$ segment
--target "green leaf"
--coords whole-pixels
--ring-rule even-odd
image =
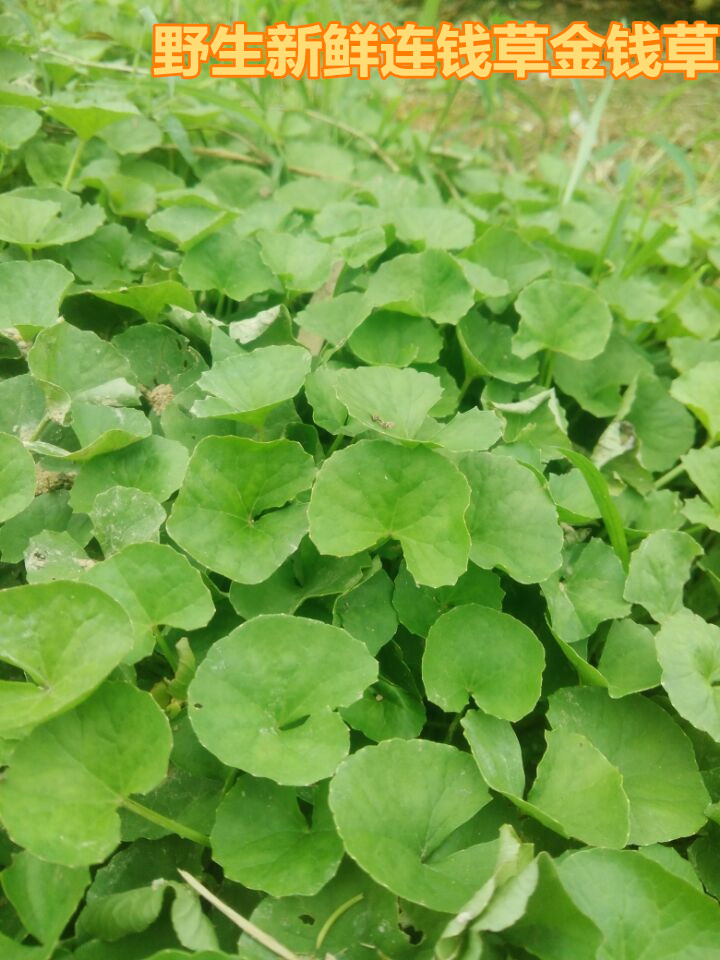
[[[343,846],[334,828],[322,787],[314,789],[311,819],[306,819],[299,805],[300,798],[295,789],[276,785],[270,781],[244,776],[224,798],[219,807],[211,837],[214,858],[222,867],[226,877],[253,889],[263,890],[275,897],[294,895],[309,896],[319,891],[335,874],[343,854]]]
[[[625,575],[619,559],[609,546],[599,539],[594,538],[584,543],[578,544],[566,551],[562,580],[557,574],[540,585],[547,602],[553,630],[558,637],[567,643],[574,643],[593,634],[600,623],[606,620],[624,617],[630,613],[630,604],[623,599],[623,591],[625,587]]]
[[[94,535],[106,557],[111,556],[130,544],[151,541],[157,542],[159,538],[159,531],[166,518],[165,510],[155,498],[139,489],[114,485],[96,496],[90,511]]]
[[[447,712],[461,712],[471,698],[483,711],[504,719],[517,721],[531,711],[539,698],[545,659],[543,646],[531,630],[512,616],[475,604],[457,606],[438,618],[428,632],[423,659],[423,679],[428,698]]]
[[[458,337],[463,353],[464,360],[468,373],[479,376],[492,377],[511,383],[523,383],[531,380],[537,375],[538,363],[536,357],[520,358],[512,354],[512,328],[500,323],[492,322],[478,312],[473,311],[463,318],[458,327]]]
[[[102,590],[119,603],[129,616],[135,630],[135,643],[130,657],[133,661],[151,653],[154,646],[153,630],[161,624],[187,630],[196,630],[206,625],[214,614],[214,607],[211,596],[198,571],[193,568],[185,557],[169,546],[157,543],[137,543],[129,546],[87,571],[84,580]]]
[[[51,201],[27,198],[8,192],[0,196],[0,240],[21,245],[34,246],[60,211],[60,204]]]
[[[545,851],[537,856],[538,883],[529,900],[523,917],[510,929],[503,936],[512,943],[545,960],[596,960],[602,941],[600,931],[590,919],[572,900],[561,881],[556,863]]]
[[[148,229],[175,244],[181,250],[185,251],[226,223],[228,219],[228,213],[200,206],[182,204],[168,207],[153,214],[147,221]]]
[[[91,585],[58,582],[11,588],[0,592],[0,658],[24,672],[28,680],[3,680],[0,684],[3,692],[0,726],[3,736],[15,736],[69,709],[91,693],[125,656],[132,646],[132,631],[127,615],[114,601]]]
[[[298,443],[282,439],[265,443],[238,437],[208,437],[200,442],[191,457],[184,482],[167,525],[169,535],[192,556],[210,568],[242,583],[258,583],[268,578],[297,547],[307,530],[306,505],[300,501],[288,502],[310,486],[314,472],[312,459]]]
[[[308,538],[304,538],[295,554],[287,559],[268,579],[258,584],[241,584],[236,582],[231,585],[229,597],[235,609],[245,620],[264,613],[294,613],[307,599],[343,593],[363,578],[363,569],[370,565],[369,555],[365,553],[346,558],[322,557]]]
[[[696,956],[716,960],[720,955],[720,911],[716,902],[654,862],[635,851],[583,850],[574,852],[558,863],[558,872],[563,886],[583,913],[593,921],[605,938],[601,954],[608,957],[651,957],[655,960],[679,960]]]
[[[19,514],[27,508],[34,499],[36,482],[35,465],[32,457],[19,440],[8,434],[0,433],[0,522],[4,522]]]
[[[351,635],[364,642],[374,656],[395,635],[398,619],[392,604],[393,584],[386,572],[380,568],[376,573],[339,597],[333,608],[334,617],[338,625],[347,630]]]
[[[125,155],[144,153],[160,145],[163,136],[161,128],[154,121],[142,116],[132,115],[104,126],[99,133],[100,137],[118,153]]]
[[[41,124],[41,118],[38,113],[18,106],[0,106],[0,148],[7,150],[16,150],[37,132]]]
[[[598,664],[598,669],[608,682],[608,691],[611,697],[618,698],[634,693],[654,688],[660,684],[661,672],[655,649],[655,638],[648,628],[629,619],[615,620],[610,626]]]
[[[29,442],[27,447],[37,454],[78,463],[86,461],[107,453],[122,449],[139,440],[151,435],[151,423],[141,411],[76,400],[70,403],[69,411],[76,442],[71,440],[65,441],[68,446],[79,448],[68,450],[63,447],[42,441]]]
[[[533,845],[521,843],[512,827],[504,824],[500,829],[497,855],[493,873],[462,910],[445,928],[436,947],[436,957],[477,955],[477,950],[483,950],[482,933],[486,931],[497,933],[510,927],[524,914],[529,898],[536,886],[538,877],[538,869],[533,857]]]
[[[73,275],[58,263],[50,260],[37,260],[31,262],[11,261],[0,263],[0,287],[5,293],[0,305],[0,329],[15,328],[26,338],[42,328],[50,326],[57,322],[61,302],[64,294],[73,279]]]
[[[69,408],[71,399],[93,403],[127,404],[134,405],[138,400],[138,392],[133,374],[125,358],[111,345],[90,331],[81,330],[63,321],[43,330],[38,336],[28,355],[28,365],[33,376],[43,385],[51,407],[63,415]]]
[[[495,843],[481,843],[471,832],[453,845],[452,835],[471,820],[489,801],[489,795],[470,757],[451,746],[418,740],[391,740],[359,750],[342,764],[330,786],[330,804],[337,827],[348,853],[374,880],[406,899],[443,912],[458,911],[492,872],[495,856]]]
[[[473,756],[487,785],[492,789],[511,797],[522,797],[525,789],[525,777],[520,743],[510,723],[477,710],[470,710],[460,721]]]
[[[0,526],[0,551],[4,563],[16,563],[21,562],[32,537],[47,531],[69,532],[81,547],[87,543],[93,533],[88,518],[81,514],[73,514],[68,504],[69,492],[64,489],[58,489],[36,496],[26,509]]]
[[[62,580],[77,580],[88,567],[92,566],[93,562],[72,536],[66,532],[46,531],[30,539],[24,557],[26,580],[31,584]]]
[[[442,388],[439,380],[429,374],[410,369],[399,369],[388,366],[378,366],[339,370],[335,380],[335,388],[338,399],[347,409],[349,414],[369,429],[384,435],[401,439],[412,439],[417,436],[431,409],[439,400],[442,394]]]
[[[576,687],[562,689],[551,696],[548,717],[551,727],[584,736],[619,770],[630,805],[630,828],[629,843],[641,845],[667,841],[693,834],[703,825],[708,795],[699,772],[690,741],[663,708],[638,694],[613,701],[601,688]]]
[[[22,187],[3,194],[0,198],[0,239],[23,246],[38,249],[70,243],[92,235],[105,219],[104,211],[97,205],[82,204],[78,196],[56,187]]]
[[[203,911],[201,901],[197,894],[184,885],[176,883],[170,885],[175,894],[171,908],[171,921],[176,935],[181,944],[192,951],[194,956],[198,956],[200,952],[216,950],[219,946],[217,935],[210,919]],[[208,959],[212,960],[212,953]]]
[[[333,455],[321,466],[312,494],[309,511],[310,535],[320,552],[338,556],[351,555],[392,537],[400,541],[409,570],[418,582],[434,586],[455,582],[467,565],[469,539],[464,519],[469,497],[467,483],[454,466],[442,457],[422,448],[404,448],[385,441],[365,440]]]
[[[670,389],[672,396],[686,406],[700,421],[707,431],[709,440],[714,442],[720,435],[720,361],[706,361],[699,364],[681,375],[672,382]]]
[[[118,486],[142,490],[162,503],[180,487],[187,467],[188,453],[180,443],[154,435],[121,450],[103,455],[83,464],[71,491],[70,502],[75,510],[90,511],[98,495]]]
[[[202,374],[198,381],[199,386],[212,396],[208,399],[196,401],[191,411],[197,416],[227,416],[242,419],[242,415],[264,412],[276,405],[295,396],[301,388],[310,369],[311,354],[300,346],[284,345],[258,348],[248,353],[239,353],[215,364],[212,369]]]
[[[130,102],[100,104],[65,101],[59,98],[49,102],[46,109],[50,115],[72,129],[82,140],[88,140],[105,128],[136,113],[136,109]]]
[[[229,226],[198,242],[186,254],[180,266],[180,275],[187,286],[192,290],[205,291],[214,289],[234,300],[243,301],[256,294],[278,290],[279,286],[276,278],[261,258],[258,243],[252,238],[242,238]]]
[[[627,600],[641,605],[659,622],[682,609],[684,585],[689,578],[693,561],[704,552],[695,539],[681,531],[659,530],[648,535],[632,555],[624,596]]]
[[[594,291],[581,285],[556,280],[542,279],[534,282],[523,290],[516,301],[515,307],[521,318],[518,330],[513,339],[513,352],[521,358],[528,357],[542,349],[566,355],[578,360],[588,360],[600,354],[607,343],[612,327],[612,316],[606,302]]]
[[[68,867],[45,862],[24,850],[13,856],[12,862],[0,875],[0,880],[5,895],[17,912],[26,930],[42,944],[56,944],[90,882],[90,874],[86,867]]]
[[[469,454],[461,459],[460,465],[470,483],[472,494],[467,520],[472,540],[470,557],[479,566],[488,569],[500,567],[521,583],[541,582],[560,567],[561,559],[562,536],[554,505],[531,470],[510,458],[482,452]]]
[[[173,393],[179,393],[196,381],[201,373],[207,369],[206,363],[185,337],[168,327],[153,322],[130,327],[113,338],[113,344],[127,360],[138,381],[149,391],[164,385],[170,387]]]
[[[600,517],[600,511],[591,492],[586,480],[578,468],[573,468],[566,473],[560,474],[553,474],[548,477],[548,485],[550,492],[564,519],[571,523],[585,523]]]
[[[110,289],[102,289],[94,288],[88,292],[94,297],[140,313],[149,322],[153,322],[171,304],[192,311],[196,310],[194,298],[183,285],[174,280],[159,280],[161,281],[138,284]]]
[[[0,431],[25,439],[32,437],[44,419],[46,407],[44,391],[28,373],[10,377],[0,382]]]
[[[95,937],[107,942],[115,942],[128,935],[145,931],[158,919],[165,899],[166,887],[162,882],[149,887],[142,887],[95,898],[87,904],[79,919],[78,926],[84,937]]]
[[[683,610],[665,619],[661,628],[655,637],[657,656],[662,672],[662,682],[673,705],[679,714],[699,729],[707,732],[716,740],[720,741],[720,628],[689,611]]]
[[[306,233],[301,236],[280,232],[261,230],[257,234],[261,249],[261,258],[274,274],[279,278],[286,288],[296,293],[313,292],[327,283],[333,263],[332,247],[315,239]]]
[[[386,956],[406,960],[417,954],[405,932],[398,924],[398,902],[390,892],[375,883],[347,857],[341,865],[338,874],[314,897],[264,898],[252,913],[251,920],[262,929],[299,954],[310,956],[318,954],[321,949],[332,956],[346,952],[349,959],[368,960],[382,951]],[[268,960],[273,955],[244,934],[240,940],[240,948],[247,960]]]
[[[682,458],[682,462],[691,480],[706,499],[716,511],[720,511],[720,448],[707,448],[692,450]]]
[[[474,301],[472,290],[461,268],[451,255],[441,250],[430,249],[418,254],[403,254],[382,264],[376,272],[371,276],[367,291],[368,302],[375,308],[383,308],[422,317],[424,316],[443,324],[456,324],[472,306]]]
[[[384,650],[381,660],[390,661],[391,666],[388,672],[394,673],[402,683],[381,676],[376,683],[366,689],[362,698],[352,705],[341,710],[341,715],[351,728],[359,731],[370,740],[376,742],[396,738],[410,740],[419,736],[426,722],[426,712],[409,670],[400,658],[396,647],[391,645]],[[403,683],[413,688],[411,693]]]
[[[407,244],[445,250],[460,250],[472,243],[474,236],[474,224],[470,219],[458,211],[448,207],[427,207],[410,206],[399,208],[391,212],[391,220],[398,239]]]
[[[363,295],[352,290],[327,299],[312,301],[293,318],[301,329],[317,335],[332,344],[337,345],[344,343],[356,328],[363,322],[370,312],[370,306]]]
[[[120,841],[118,806],[131,794],[148,792],[165,776],[171,741],[168,722],[150,695],[127,684],[108,683],[72,712],[45,723],[18,744],[0,787],[0,815],[9,834],[15,841],[40,858],[68,866],[81,866],[102,861]]]
[[[622,404],[622,388],[632,383],[638,375],[652,373],[652,367],[640,348],[614,328],[601,354],[589,360],[576,360],[569,356],[557,355],[552,372],[554,380],[563,392],[575,398],[582,408],[598,417],[614,416],[620,411]]]
[[[693,444],[695,435],[695,426],[692,418],[679,402],[669,394],[665,386],[657,377],[641,374],[635,385],[628,390],[623,400],[622,417],[634,427],[638,445],[638,459],[642,466],[652,471],[669,469]]]
[[[432,363],[437,360],[443,343],[440,331],[431,319],[383,310],[376,310],[355,329],[347,342],[354,355],[368,364],[387,365],[404,367],[414,362]]]
[[[313,620],[270,614],[248,621],[223,639],[215,643],[199,668],[188,692],[190,718],[200,741],[225,763],[283,784],[306,785],[330,776],[349,750],[348,731],[335,709],[353,703],[377,676],[377,665],[363,644],[342,630]]]
[[[479,264],[495,277],[506,281],[511,294],[515,295],[523,288],[550,269],[550,263],[544,255],[527,242],[515,231],[502,226],[495,226],[485,231],[475,244],[463,252],[463,256],[474,263]]]
[[[546,734],[547,749],[538,767],[536,779],[527,800],[559,823],[567,835],[575,837],[588,845],[621,848],[628,842],[630,809],[628,799],[623,789],[623,778],[619,770],[582,734],[555,728]]]

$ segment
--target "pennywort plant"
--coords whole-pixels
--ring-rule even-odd
[[[720,219],[702,191],[676,207],[645,204],[617,175],[604,185],[585,175],[589,166],[547,151],[525,172],[468,148],[444,149],[438,123],[428,131],[401,118],[398,85],[281,86],[149,81],[137,5],[81,1],[35,19],[9,6],[0,18],[0,692],[0,955],[17,960],[272,960],[522,960],[719,959],[720,685]],[[444,101],[441,124],[452,124],[454,101]]]

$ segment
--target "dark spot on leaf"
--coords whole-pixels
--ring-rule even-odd
[[[314,808],[312,804],[307,801],[298,795],[297,800],[297,805],[306,822],[308,827],[312,827],[313,821]]]
[[[416,945],[422,942],[424,938],[424,933],[418,930],[409,922],[405,923],[401,922],[398,925],[400,929],[412,945]]]
[[[287,723],[279,726],[279,730],[283,732],[286,731],[298,728],[305,724],[308,719],[309,719],[309,715],[305,715],[305,716],[298,718]]]

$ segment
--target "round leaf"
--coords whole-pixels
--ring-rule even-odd
[[[190,718],[199,740],[224,763],[285,785],[307,785],[331,775],[349,750],[348,730],[334,708],[351,705],[377,677],[377,665],[363,644],[339,628],[315,621],[283,615],[267,615],[250,620],[212,646],[188,690]]]
[[[218,363],[199,377],[198,385],[213,397],[209,400],[201,400],[194,403],[193,412],[198,416],[235,416],[263,410],[294,397],[300,389],[310,369],[311,354],[302,347],[290,345],[280,345],[259,348],[247,353],[238,353]]]
[[[584,850],[572,852],[557,864],[563,886],[577,905],[599,928],[604,938],[599,955],[609,958],[652,958],[656,960],[690,960],[695,957],[710,960],[720,959],[720,912],[716,901],[694,888],[685,880],[670,873],[659,864],[635,851]]]
[[[577,838],[589,845],[622,848],[627,844],[629,832],[629,803],[623,788],[623,779],[617,768],[585,737],[576,733],[560,729],[547,732],[547,749],[538,767],[536,780],[527,800],[561,825],[566,834]]]
[[[467,520],[472,540],[470,558],[483,568],[501,567],[520,583],[542,582],[560,567],[563,538],[553,503],[532,471],[509,457],[486,453],[473,453],[461,459],[461,466],[470,483],[472,494]]]
[[[85,575],[85,581],[103,590],[123,607],[132,621],[136,635],[132,659],[137,659],[152,652],[154,645],[152,630],[160,624],[194,631],[206,625],[214,614],[214,607],[211,596],[198,571],[193,568],[185,557],[169,546],[157,543],[138,543],[126,547],[120,552],[91,568]]]
[[[416,437],[430,411],[442,396],[442,387],[438,378],[412,369],[401,369],[385,366],[374,366],[355,369],[339,370],[335,381],[337,397],[347,409],[350,415],[370,429],[392,437],[411,439]]]
[[[0,302],[0,329],[15,328],[25,335],[56,323],[63,294],[73,280],[73,275],[61,265],[52,260],[38,260],[30,262],[12,261],[0,263],[0,287],[3,291],[3,298]]]
[[[510,615],[476,604],[457,606],[438,618],[428,632],[423,661],[423,678],[428,698],[447,712],[461,712],[471,697],[482,710],[503,719],[517,721],[531,711],[539,698],[545,659],[543,646],[530,629]]]
[[[580,360],[590,359],[601,353],[607,342],[612,328],[612,316],[606,302],[592,289],[578,284],[549,279],[541,279],[534,282],[524,289],[515,302],[515,307],[521,318],[518,330],[513,339],[513,353],[522,358],[526,358],[544,348]]]
[[[322,789],[315,791],[312,818],[310,824],[299,807],[297,793],[293,788],[279,786],[271,781],[244,776],[224,798],[218,808],[211,836],[213,856],[223,869],[225,876],[250,888],[263,890],[275,897],[315,894],[330,880],[337,870],[344,850],[335,830]]]
[[[641,604],[658,623],[682,608],[684,583],[689,579],[692,562],[704,552],[695,539],[689,535],[680,531],[660,530],[650,534],[632,555],[624,596],[633,603]]]
[[[382,264],[370,279],[367,292],[368,302],[374,307],[383,307],[416,316],[427,317],[439,323],[456,324],[472,306],[474,302],[473,292],[460,266],[454,258],[445,251],[432,249],[416,254],[403,254]]]
[[[127,616],[118,604],[93,586],[60,581],[19,587],[0,591],[0,658],[26,673],[28,681],[6,680],[1,681],[0,734],[12,737],[68,709],[88,695],[123,659],[133,645],[132,629]]]
[[[613,701],[602,688],[577,687],[562,689],[550,697],[548,720],[553,728],[580,734],[588,739],[622,775],[623,787],[630,804],[630,827],[628,843],[642,845],[668,841],[695,833],[705,822],[704,812],[709,800],[689,739],[662,707],[637,694]]]
[[[382,441],[365,440],[334,454],[321,466],[311,498],[309,513],[310,536],[320,551],[337,556],[351,555],[392,537],[400,541],[408,567],[418,583],[436,586],[454,583],[467,566],[469,538],[464,518],[469,498],[467,483],[454,466],[443,457],[420,447],[410,449]]]
[[[146,793],[165,777],[172,739],[167,719],[150,695],[128,684],[107,683],[73,711],[42,725],[16,746],[0,786],[0,817],[13,840],[40,858],[69,866],[89,865],[103,860],[120,842],[120,823],[116,808],[133,793]]]
[[[188,455],[186,450],[180,443],[153,435],[123,449],[97,457],[83,465],[71,490],[70,503],[75,510],[86,512],[91,510],[97,495],[118,486],[142,490],[160,502],[167,500],[180,486],[187,466]]]
[[[208,437],[198,444],[190,460],[184,483],[167,524],[168,533],[189,554],[211,569],[242,583],[258,583],[268,578],[298,546],[307,529],[306,506],[301,501],[287,503],[311,485],[314,469],[312,459],[298,443],[283,439],[265,443],[238,437]]]
[[[471,834],[460,848],[451,841],[451,836],[489,802],[489,794],[470,756],[450,746],[422,740],[388,740],[380,744],[363,748],[345,761],[337,771],[330,788],[330,805],[346,850],[373,879],[401,897],[442,912],[457,912],[493,872],[495,844],[477,843]]]

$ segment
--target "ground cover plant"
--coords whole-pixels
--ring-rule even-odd
[[[656,112],[658,130],[646,139],[608,125],[617,88],[552,86],[553,112],[544,111],[542,86],[428,84],[155,82],[146,75],[151,17],[219,20],[216,11],[170,4],[153,12],[127,0],[4,7],[0,20],[0,548],[0,956],[9,960],[313,959],[318,960],[710,960],[720,956],[720,296],[720,223],[711,127],[688,149]],[[340,19],[334,7],[276,5],[245,12],[249,19]],[[706,86],[659,87],[669,117]],[[507,127],[517,109],[544,141],[539,152]],[[476,115],[464,125],[455,110],[471,101]],[[481,106],[487,137],[471,142]]]

